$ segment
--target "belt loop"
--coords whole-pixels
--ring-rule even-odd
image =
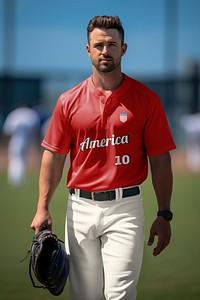
[[[80,189],[75,189],[75,194],[77,198],[80,198]]]
[[[120,187],[118,190],[119,190],[119,199],[122,199],[123,197],[123,188]]]
[[[138,186],[140,193],[139,192],[140,196],[142,192],[141,185],[138,185]]]
[[[115,190],[115,200],[119,200],[121,197],[120,189],[122,188],[118,188],[116,189]]]
[[[94,197],[94,192],[91,192],[91,197],[93,201],[95,200]]]

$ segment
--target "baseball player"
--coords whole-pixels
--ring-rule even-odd
[[[127,45],[124,41],[124,31],[119,17],[105,16],[97,16],[90,21],[87,28],[88,42],[86,49],[93,66],[92,76],[61,95],[57,102],[46,134],[42,143],[45,149],[42,160],[39,184],[40,189],[37,212],[30,226],[37,232],[46,227],[52,228],[52,221],[49,211],[49,205],[53,194],[60,181],[66,156],[70,151],[70,166],[67,179],[67,186],[70,190],[68,201],[66,224],[66,249],[70,256],[70,291],[72,300],[104,300],[104,295],[107,300],[136,300],[136,289],[142,262],[144,238],[143,234],[144,218],[141,189],[141,185],[147,177],[149,159],[152,176],[152,180],[158,206],[158,212],[150,231],[148,245],[152,245],[156,235],[158,239],[153,252],[154,257],[160,254],[169,243],[171,234],[170,223],[172,216],[170,209],[170,202],[172,190],[172,176],[170,152],[175,146],[160,99],[156,94],[141,83],[129,77],[121,71],[121,60],[127,49]]]
[[[183,127],[184,131],[185,139],[186,159],[187,164],[190,170],[195,173],[200,173],[200,112],[196,112],[198,113],[183,115],[180,120],[181,122],[181,126]]]
[[[26,162],[28,150],[30,149],[33,144],[34,139],[35,139],[39,132],[40,121],[38,115],[35,110],[24,105],[22,105],[10,112],[6,118],[3,127],[3,134],[9,136],[8,153],[8,168],[7,172],[9,184],[15,186],[20,186],[25,183],[26,173]]]

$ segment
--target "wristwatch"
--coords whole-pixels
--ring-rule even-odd
[[[169,210],[160,210],[157,212],[157,216],[160,216],[164,218],[165,220],[170,221],[171,221],[173,217],[173,213]]]

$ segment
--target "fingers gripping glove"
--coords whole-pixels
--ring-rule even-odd
[[[56,296],[61,294],[65,286],[69,272],[69,262],[68,257],[64,248],[60,240],[58,240],[56,235],[52,233],[48,230],[44,230],[39,232],[34,236],[31,247],[29,251],[30,253],[29,272],[30,278],[34,287],[47,288],[50,292],[52,294]],[[44,286],[35,285],[32,274],[32,270],[37,280]]]

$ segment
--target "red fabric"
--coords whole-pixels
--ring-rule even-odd
[[[164,110],[159,97],[153,92],[141,83],[125,75],[124,83],[116,90],[111,95],[107,100],[103,94],[95,87],[92,81],[92,76],[77,86],[61,95],[57,103],[48,129],[42,145],[47,149],[62,154],[67,154],[70,150],[71,166],[68,175],[67,186],[92,191],[108,190],[120,187],[133,186],[141,183],[147,178],[148,169],[147,156],[156,155],[176,149],[168,124]]]

